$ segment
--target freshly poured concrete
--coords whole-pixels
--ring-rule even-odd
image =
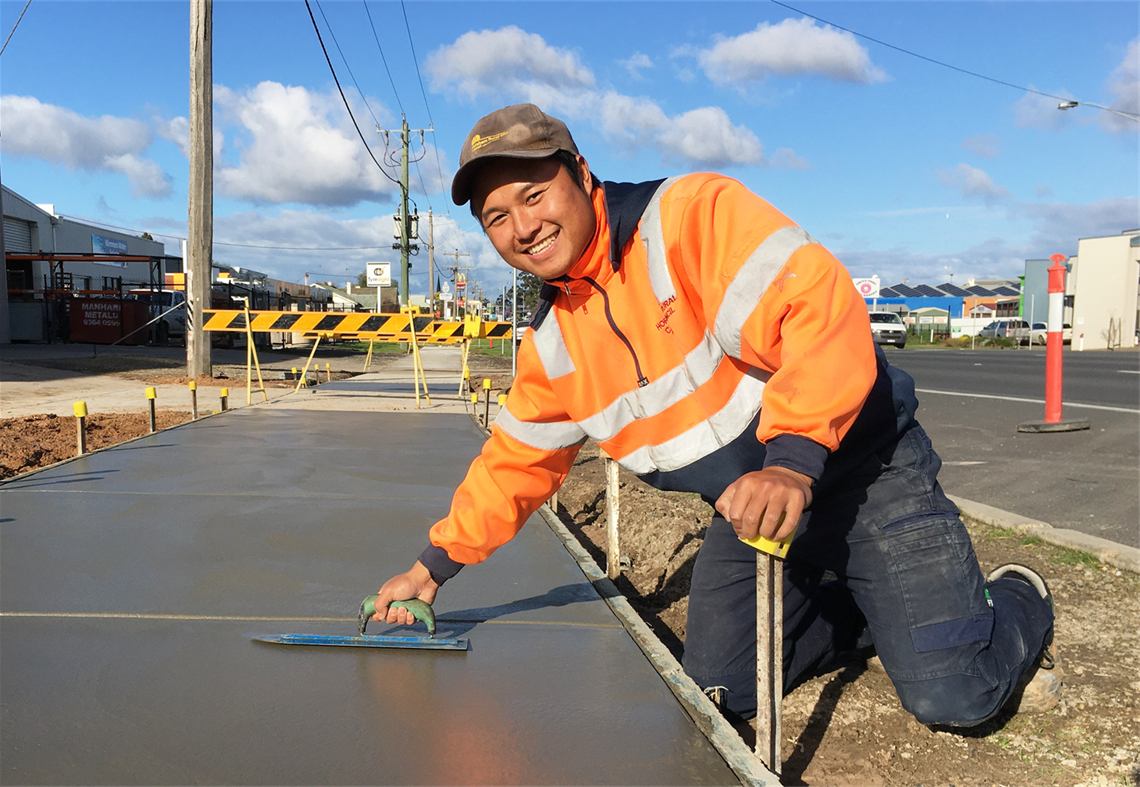
[[[538,517],[482,566],[467,568],[444,587],[436,603],[440,636],[468,636],[470,652],[278,647],[252,641],[255,634],[286,632],[353,633],[359,601],[393,573],[406,569],[426,543],[427,527],[447,512],[451,493],[483,439],[465,415],[340,412],[290,409],[290,396],[276,403],[223,414],[0,485],[0,782],[54,784],[222,783],[245,784],[736,784],[732,772],[694,725],[559,542]]]

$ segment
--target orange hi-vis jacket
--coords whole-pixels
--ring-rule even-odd
[[[695,174],[646,184],[607,183],[592,192],[598,227],[591,244],[566,275],[545,285],[541,305],[519,349],[517,376],[487,442],[455,493],[449,515],[430,529],[430,544],[419,558],[439,583],[454,575],[463,565],[481,562],[518,532],[530,515],[560,487],[584,441],[590,437],[624,468],[659,488],[695,491],[712,503],[740,475],[773,465],[791,468],[818,480],[836,474],[896,438],[914,414],[913,389],[900,400],[872,338],[866,306],[843,266],[820,244],[772,206],[729,177]]]

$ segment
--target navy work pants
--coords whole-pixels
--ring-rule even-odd
[[[986,585],[969,538],[953,506],[935,480],[941,464],[924,431],[916,424],[898,440],[831,485],[821,489],[799,526],[784,566],[784,692],[825,671],[838,654],[873,643],[904,707],[921,722],[971,726],[996,714],[1013,692],[1022,673],[1033,665],[1054,622],[1049,606],[1028,584],[1007,577]],[[695,564],[691,585],[683,668],[703,688],[723,686],[725,707],[747,719],[755,715],[756,635],[755,593],[756,551],[738,540],[730,524],[717,514],[707,532]]]

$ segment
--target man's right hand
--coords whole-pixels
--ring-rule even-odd
[[[412,625],[415,621],[413,614],[405,608],[389,608],[391,601],[418,599],[430,604],[434,601],[440,586],[432,580],[429,571],[418,560],[409,571],[389,579],[380,589],[375,603],[376,613],[370,620],[378,623],[385,622],[389,624]]]

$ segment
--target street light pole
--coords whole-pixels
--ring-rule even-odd
[[[1066,110],[1080,106],[1089,106],[1113,113],[1140,123],[1140,116],[1130,113],[1123,112],[1109,107],[1089,102],[1066,101],[1058,104],[1058,109],[1062,110]]]

